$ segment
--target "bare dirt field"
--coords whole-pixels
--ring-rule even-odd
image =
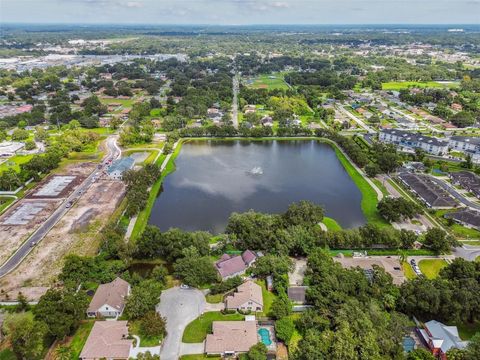
[[[0,217],[0,263],[5,262],[28,237],[43,222],[51,215],[60,203],[60,200],[29,200],[25,199],[21,200]]]
[[[123,197],[124,191],[124,184],[118,181],[100,180],[92,185],[63,218],[35,248],[20,265],[17,269],[0,280],[0,288],[12,298],[16,297],[19,291],[26,295],[31,300],[38,299],[55,280],[61,269],[64,256],[69,254],[88,255],[95,255],[98,250],[98,233],[118,206]]]

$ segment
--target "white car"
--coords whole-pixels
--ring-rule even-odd
[[[190,289],[190,286],[189,286],[185,284],[181,284],[180,287],[182,289]]]

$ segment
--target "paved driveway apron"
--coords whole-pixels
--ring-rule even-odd
[[[156,307],[159,314],[167,319],[167,324],[166,326],[167,334],[160,353],[161,360],[176,360],[180,357],[181,345],[181,341],[185,327],[192,321],[202,314],[205,308],[205,297],[201,291],[194,289],[182,289],[175,287],[162,292],[160,304]]]

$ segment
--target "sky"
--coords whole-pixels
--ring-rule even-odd
[[[231,25],[266,24],[480,24],[480,0],[0,0],[0,23],[91,23],[138,24],[208,24]]]

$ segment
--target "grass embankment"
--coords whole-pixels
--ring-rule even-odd
[[[406,89],[410,87],[423,88],[446,88],[455,87],[459,84],[454,82],[448,83],[441,83],[433,81],[424,82],[406,81],[394,81],[392,82],[388,82],[382,83],[382,90],[399,90]]]
[[[333,146],[339,160],[342,164],[347,172],[360,190],[362,194],[361,208],[368,222],[383,227],[391,225],[383,219],[378,213],[377,208],[378,201],[376,192],[360,173],[356,169],[340,150],[337,145],[329,141],[328,143]]]
[[[342,230],[342,228],[333,218],[325,217],[324,217],[322,221],[329,231],[335,231]]]
[[[198,343],[202,342],[206,339],[206,335],[212,331],[212,325],[213,321],[240,321],[244,319],[244,316],[238,313],[225,315],[220,312],[206,312],[198,318],[186,326],[182,339],[182,342],[187,343]]]
[[[403,263],[402,261],[402,268],[406,278],[410,280],[414,279],[416,277],[416,273],[413,270],[409,263],[404,261]]]
[[[420,270],[428,279],[432,279],[436,278],[439,274],[439,273],[442,268],[447,266],[447,262],[445,260],[441,259],[425,259],[420,261],[419,261],[418,265],[420,269]]]
[[[70,349],[71,349],[72,355],[71,359],[79,359],[80,354],[91,331],[95,322],[92,320],[82,322],[80,326],[75,333],[69,345]]]
[[[137,217],[137,220],[133,229],[130,239],[134,241],[142,233],[146,226],[152,209],[155,201],[161,188],[161,186],[165,177],[175,170],[175,160],[180,152],[183,142],[181,139],[169,160],[159,179],[155,182],[150,191],[148,200],[145,209],[140,212]],[[161,165],[165,159],[165,156],[161,155],[157,161],[157,165]]]

